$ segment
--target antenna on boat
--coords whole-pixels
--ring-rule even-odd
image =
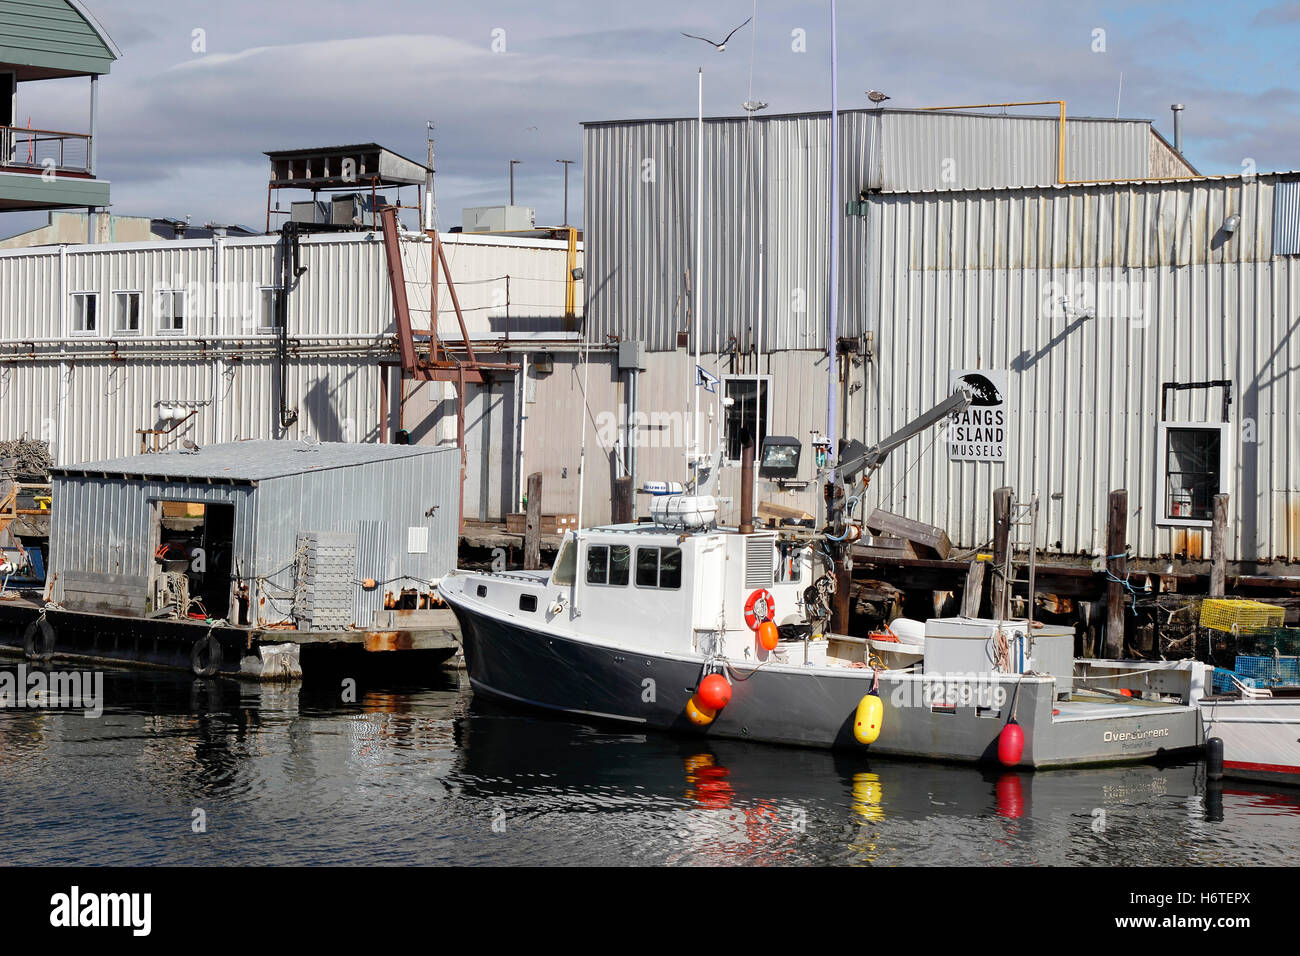
[[[836,10],[835,0],[830,1],[831,84],[830,145],[831,162],[830,189],[830,233],[828,379],[828,415],[827,438],[829,445],[827,456],[829,467],[829,482],[834,486],[838,453],[837,444],[838,423],[837,419],[838,387],[837,326],[839,211],[839,181]]]
[[[699,493],[700,426],[699,417],[699,386],[702,286],[702,257],[704,170],[703,67],[699,67],[697,75],[697,176],[695,230],[695,273],[693,277],[692,316],[691,330],[694,341],[694,366],[691,376],[692,416],[693,422],[690,447],[690,465],[694,492]]]
[[[584,334],[580,355],[583,368],[582,399],[580,403],[580,444],[578,498],[576,514],[575,536],[580,533],[583,526],[582,522],[585,475],[585,456],[586,424],[588,412],[587,398],[588,390],[588,375],[589,365],[588,356],[589,344]]]

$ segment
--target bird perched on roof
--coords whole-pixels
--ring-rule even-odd
[[[872,89],[865,93],[870,101],[878,106],[887,100],[892,98],[880,91]]]
[[[750,23],[752,16],[745,21],[733,30],[720,42],[713,41],[707,38],[684,33],[681,34],[686,37],[701,40],[714,46],[720,53],[725,50],[727,42],[741,29]]]

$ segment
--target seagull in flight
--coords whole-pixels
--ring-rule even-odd
[[[720,42],[716,42],[707,38],[684,33],[681,34],[686,37],[704,41],[715,47],[720,52],[724,52],[727,42],[741,29],[752,21],[752,16],[734,29]]]
[[[892,98],[880,91],[872,89],[866,92],[868,99],[879,106],[881,104],[885,101]]]

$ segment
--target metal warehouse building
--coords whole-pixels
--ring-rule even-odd
[[[258,627],[296,619],[307,629],[371,628],[388,595],[409,588],[423,592],[456,564],[460,456],[456,449],[338,443],[250,441],[94,462],[54,469],[50,548],[55,600],[68,609],[147,615],[160,608],[164,586],[174,598],[179,586],[209,616]],[[192,559],[197,548],[204,553],[201,564]]]
[[[1021,500],[1039,497],[1038,547],[1051,554],[1099,556],[1104,550],[1108,491],[1129,489],[1129,539],[1138,557],[1159,560],[1208,554],[1211,497],[1230,494],[1230,560],[1300,562],[1300,451],[1292,443],[1300,410],[1300,214],[1300,174],[1200,177],[1146,122],[871,109],[840,117],[839,386],[842,435],[874,442],[947,396],[957,376],[976,374],[995,386],[1005,422],[997,434],[968,429],[917,440],[892,455],[874,479],[867,503],[945,528],[959,547],[978,547],[989,539],[992,490],[1010,485]],[[760,489],[760,498],[815,511],[819,494],[809,439],[826,428],[829,261],[829,115],[705,120],[704,253],[700,314],[702,365],[719,379],[710,423],[727,460],[737,457],[736,432],[745,424],[805,442],[799,480]],[[584,161],[589,329],[594,342],[609,336],[643,345],[644,355],[608,372],[626,403],[619,440],[636,444],[635,479],[685,477],[682,437],[668,434],[695,378],[690,343],[689,273],[694,269],[695,120],[648,120],[586,124]],[[738,466],[726,460],[720,491],[738,497]]]
[[[237,440],[310,437],[329,442],[386,442],[403,430],[415,445],[436,445],[456,442],[455,392],[450,384],[403,382],[396,353],[392,298],[381,234],[364,231],[303,236],[300,244],[303,273],[288,291],[283,337],[275,312],[285,249],[277,236],[41,247],[0,251],[0,435],[48,439],[60,465],[178,446],[185,438],[204,446]],[[583,283],[572,274],[581,263],[581,245],[546,238],[449,233],[441,236],[471,339],[481,351],[542,357],[561,349],[554,375],[529,364],[527,392],[519,374],[467,387],[468,446],[465,505],[469,517],[499,518],[517,508],[522,468],[576,456],[577,413],[562,429],[563,447],[546,447],[544,433],[532,435],[536,463],[519,460],[519,408],[550,403],[549,388],[567,395],[577,381],[562,370],[572,366]],[[428,317],[430,241],[410,232],[400,241],[413,310]],[[558,467],[548,492],[558,498],[547,510],[571,511],[576,500],[576,467],[562,482]],[[445,278],[439,285],[439,333],[454,340],[459,333]]]

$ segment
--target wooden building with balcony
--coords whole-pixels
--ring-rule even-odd
[[[107,74],[121,52],[95,18],[79,0],[7,0],[0,8],[0,211],[82,208],[92,211],[109,206],[109,183],[96,175],[96,132],[98,113],[98,77]],[[49,129],[37,116],[20,125],[20,104],[25,84],[68,77],[88,77],[88,129],[75,131]]]

